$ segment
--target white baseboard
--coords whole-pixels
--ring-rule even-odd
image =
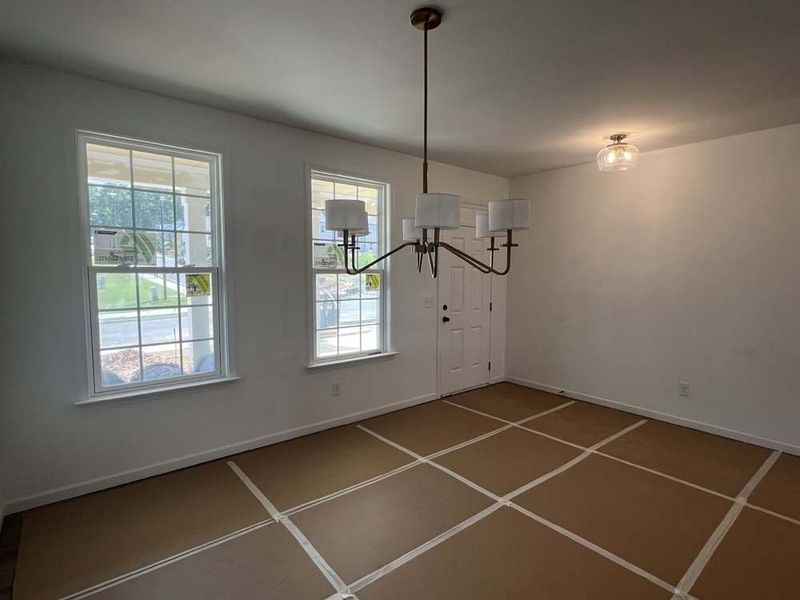
[[[621,402],[570,390],[517,377],[508,376],[504,379],[509,382],[540,390],[558,394],[570,398],[589,402],[633,413],[638,415],[655,419],[744,442],[795,455],[800,455],[800,446],[798,446],[719,426]]]
[[[506,376],[502,374],[497,375],[493,376],[490,379],[490,384],[493,384],[505,381],[507,380]]]
[[[155,464],[81,482],[12,500],[0,508],[0,516],[26,510],[40,506],[162,474],[172,471],[277,443],[283,441],[398,410],[437,399],[439,394],[431,393],[383,406],[287,430],[166,461]]]

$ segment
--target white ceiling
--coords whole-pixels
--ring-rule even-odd
[[[500,175],[516,175],[593,160],[605,136],[622,130],[644,151],[800,121],[800,4],[795,0],[447,0],[440,3],[446,14],[442,27],[430,33],[430,158]],[[407,17],[418,1],[401,0],[4,0],[0,9],[0,49],[4,53],[152,91],[405,152],[420,154],[422,33],[411,27]]]

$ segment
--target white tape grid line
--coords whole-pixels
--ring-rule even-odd
[[[610,436],[586,450],[580,455],[572,460],[501,497],[466,478],[449,468],[435,462],[431,459],[441,455],[441,453],[435,453],[429,457],[422,456],[415,452],[359,424],[357,427],[382,441],[415,458],[418,463],[428,464],[443,472],[496,501],[507,505],[509,500],[537,486],[551,478],[565,471],[586,458],[592,454],[590,450],[600,447],[614,440],[645,423],[647,419],[642,419],[636,423]]]
[[[795,525],[800,526],[800,520],[792,518],[759,506],[751,504],[749,501],[744,503],[747,507],[781,519],[789,522]]]
[[[733,502],[737,501],[737,498],[668,474],[615,456],[601,451],[596,448],[588,448],[525,426],[526,419],[515,422],[508,421],[499,417],[495,417],[486,413],[445,400],[447,403],[465,410],[504,422],[511,427],[516,427],[556,442],[589,452],[634,468],[662,477],[698,490]],[[745,501],[744,503],[747,507],[800,526],[800,520]],[[539,414],[534,417],[544,416],[544,414]],[[567,406],[563,405],[556,409]]]
[[[421,455],[359,424],[357,427],[384,442],[396,448],[417,459],[417,462],[427,464],[447,474],[496,501],[504,505],[510,505],[510,500],[574,466],[592,454],[591,450],[600,447],[617,439],[623,435],[647,422],[645,418],[636,423],[602,440],[573,459],[503,496],[499,496],[446,467],[435,462],[429,458]]]
[[[514,423],[515,425],[519,425],[539,418],[550,414],[577,403],[575,400],[569,400],[550,409],[548,409],[530,416],[519,420]]]
[[[205,543],[196,546],[184,551],[122,575],[99,583],[74,593],[64,596],[59,600],[75,600],[86,598],[130,580],[174,563],[211,548],[233,540],[274,523],[274,519],[270,518],[245,527]]]
[[[502,507],[503,503],[495,502],[469,518],[432,538],[423,544],[411,550],[376,570],[360,578],[349,586],[352,591],[358,591],[405,564],[427,551],[442,543],[465,529],[478,522]]]
[[[607,454],[597,449],[603,445],[610,442],[647,421],[644,419],[589,448],[525,427],[525,423],[575,404],[573,400],[516,421],[509,421],[444,399],[444,403],[502,422],[504,426],[444,449],[425,456],[421,456],[405,448],[398,448],[416,459],[390,471],[316,499],[298,505],[280,513],[273,507],[281,519],[375,483],[421,464],[431,464],[480,492],[496,500],[496,503],[484,510],[489,514],[503,505],[521,509],[509,499],[535,486],[533,481],[501,498],[446,468],[429,461],[486,439],[509,429],[516,427],[552,440],[585,451],[582,455],[553,471],[563,472],[567,466],[572,466],[592,453],[605,457],[720,497],[733,501],[737,499],[655,470]],[[61,600],[73,600],[90,596],[129,580],[173,563],[261,528],[274,522],[271,518],[220,537],[142,568],[100,583],[65,597]],[[482,511],[420,546],[421,551],[412,550],[389,564],[399,563],[386,572],[393,570],[429,548],[438,544],[483,518]],[[742,500],[740,495],[740,503],[754,509],[800,526],[800,521]],[[588,547],[621,564],[628,562],[587,541],[584,540]],[[346,591],[333,593],[330,599],[355,599],[354,595]],[[536,486],[559,473],[549,472],[535,480]],[[659,585],[659,578],[647,573],[648,579]],[[584,539],[569,531],[569,536],[576,541]],[[678,597],[696,600],[692,596],[685,594]],[[358,590],[368,584],[364,583],[358,586]],[[670,587],[670,591],[675,590],[679,593],[677,588]],[[395,443],[383,438],[383,442]],[[374,575],[370,574],[358,582]],[[379,578],[375,576],[369,583]],[[750,490],[756,486],[756,480]],[[387,569],[388,565],[378,570]],[[547,521],[540,517],[542,522]]]
[[[575,401],[569,401],[555,407],[534,414],[517,421],[507,421],[500,419],[504,425],[486,433],[424,456],[409,452],[405,449],[400,450],[409,455],[415,460],[367,480],[358,483],[321,497],[298,505],[283,511],[282,515],[289,516],[330,500],[352,492],[392,476],[441,456],[458,450],[489,438],[522,423],[530,421],[554,412],[575,403]]]
[[[681,600],[689,593],[716,550],[744,508],[748,497],[778,459],[781,453],[774,450],[743,488],[723,519],[712,533],[678,584],[678,590],[672,600]]]
[[[781,455],[781,451],[773,451],[772,453],[765,461],[759,469],[752,477],[744,487],[738,496],[736,501],[746,501],[755,488],[766,475],[771,468]]]
[[[357,591],[368,585],[486,517],[501,507],[506,506],[514,509],[608,559],[670,592],[676,592],[677,588],[635,565],[599,546],[515,504],[511,499],[563,472],[592,454],[588,450],[566,464],[553,470],[501,497],[489,491],[446,468],[422,457],[423,462],[441,470],[493,499],[495,503],[450,529],[438,535],[416,548],[409,551],[399,558],[354,582],[348,587],[353,591]],[[642,419],[636,423],[614,434],[592,446],[593,450],[617,439],[623,435],[644,424],[648,420]],[[412,456],[420,455],[362,426],[358,425],[364,431]]]
[[[281,514],[244,472],[232,461],[227,461],[228,465],[264,507],[275,521],[285,526],[288,531],[293,535],[302,548],[332,586],[337,593],[344,595],[349,595],[349,590],[344,582],[306,537],[288,517]]]
[[[233,532],[133,571],[99,583],[65,597],[59,600],[75,600],[90,596],[178,561],[251,532],[276,521],[268,519]],[[423,460],[416,459],[387,472],[337,491],[295,506],[279,513],[281,517],[290,516],[318,505],[385,479],[422,464]],[[488,438],[511,428],[517,423],[526,422],[551,413],[575,402],[571,401],[558,406],[527,417],[517,422],[511,422],[481,435],[428,455],[424,459],[431,459],[460,449]],[[349,594],[336,592],[331,598],[353,598]]]
[[[635,463],[606,453],[599,450],[592,451],[597,455],[658,476],[695,489],[733,502],[735,498],[726,494],[713,490],[674,476]]]
[[[331,500],[358,490],[408,470],[418,465],[419,461],[414,460],[381,474],[371,478],[312,500],[299,504],[280,513],[284,516],[290,516]]]
[[[570,401],[553,408],[535,414],[515,422],[502,420],[504,425],[486,433],[425,456],[413,455],[414,460],[389,471],[348,487],[285,510],[282,514],[289,516],[327,501],[352,492],[392,476],[421,464],[426,460],[434,459],[440,456],[460,449],[491,437],[509,429],[520,423],[527,422],[566,407],[575,402]]]
[[[445,404],[465,410],[497,421],[509,424],[513,422],[506,419],[480,411],[476,409],[458,404],[444,398],[441,402]]]
[[[539,412],[535,414],[516,421],[512,421],[469,407],[447,400],[442,400],[443,403],[489,418],[511,425],[518,425],[547,415],[551,413],[562,409],[576,403],[576,400],[571,400],[550,409]]]
[[[506,495],[505,498],[509,500],[543,483],[549,479],[558,475],[592,455],[594,450],[617,439],[623,435],[637,428],[647,422],[646,418],[635,423],[610,436],[587,449],[581,454],[566,463],[555,469],[526,484]]]
[[[510,421],[484,413],[444,400],[443,402],[475,413],[483,415],[504,423],[504,425],[481,435],[424,456],[410,450],[382,436],[358,423],[356,427],[364,431],[416,459],[406,467],[426,462],[484,440],[514,427],[549,414],[567,407],[576,402],[569,401],[555,407],[534,414],[517,421]]]
[[[465,478],[457,473],[446,467],[438,464],[427,458],[361,425],[357,425],[358,428],[365,432],[407,454],[415,458],[417,463],[427,464],[447,474],[479,492],[488,496],[498,502],[502,499],[488,490],[481,486]]]
[[[670,592],[676,592],[677,588],[645,570],[592,542],[534,513],[515,503],[511,503],[511,507],[532,519],[589,549],[622,567],[646,579]]]

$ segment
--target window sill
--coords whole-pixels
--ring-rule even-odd
[[[237,381],[242,378],[238,376],[228,376],[189,382],[179,383],[171,385],[154,388],[138,389],[134,389],[97,395],[84,400],[80,400],[74,403],[76,406],[97,404],[109,401],[130,399],[160,394],[169,392],[202,387],[223,383],[227,383]]]
[[[307,369],[312,370],[331,368],[350,366],[354,366],[360,363],[376,360],[387,359],[396,356],[399,352],[391,351],[367,355],[337,359],[329,361],[312,363],[307,366]]]

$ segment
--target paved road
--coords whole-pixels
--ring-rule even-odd
[[[103,323],[101,330],[101,341],[103,347],[112,347],[134,345],[138,344],[138,326],[135,313],[131,313],[131,318],[123,320],[119,319]],[[163,318],[150,318],[142,321],[142,331],[143,343],[175,342],[179,340],[177,317],[167,317]],[[211,337],[211,333],[207,334],[200,331],[199,324],[192,337]],[[184,329],[191,333],[191,327],[184,321]]]
[[[343,326],[358,325],[360,316],[367,320],[377,320],[377,303],[365,304],[363,316],[359,311],[359,302],[342,302],[340,306],[341,314],[337,315],[336,303],[323,303],[319,314],[320,326],[324,328],[336,326],[338,317]],[[117,319],[103,323],[101,330],[101,340],[103,348],[136,345],[138,341],[138,326],[135,312],[131,312],[128,319]],[[142,321],[142,343],[167,343],[179,341],[177,316],[176,317],[148,318]],[[192,337],[198,338],[211,337],[211,332],[207,334],[201,331],[201,324],[198,323]],[[184,329],[191,331],[184,314]]]

